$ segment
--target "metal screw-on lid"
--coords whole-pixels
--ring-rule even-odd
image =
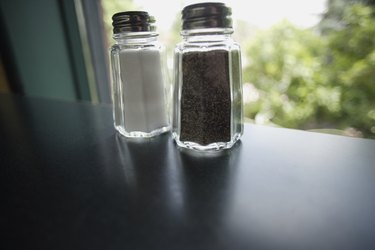
[[[112,18],[113,22],[112,21],[113,29],[113,33],[116,34],[124,32],[136,32],[153,31],[157,30],[154,24],[155,23],[155,19],[154,17],[149,15],[148,12],[142,11],[128,11],[126,12],[122,12],[114,14]]]
[[[200,3],[186,6],[182,11],[182,22],[183,20],[182,29],[185,30],[197,29],[208,28],[232,28],[231,8],[226,6],[224,3],[212,2],[207,2],[205,3]]]

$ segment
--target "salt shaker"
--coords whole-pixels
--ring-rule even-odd
[[[233,32],[231,14],[231,9],[222,3],[210,3],[191,4],[182,10],[182,34],[183,41],[176,46],[174,71],[175,79],[173,102],[173,117],[172,134],[178,146],[199,150],[217,150],[231,148],[240,138],[243,133],[243,115],[240,46],[230,37]]]
[[[112,94],[114,126],[118,132],[127,137],[150,137],[158,135],[169,130],[170,126],[167,109],[167,96],[164,69],[162,57],[163,49],[161,45],[157,40],[157,36],[154,17],[143,11],[129,11],[115,14],[112,18],[113,22],[113,37],[116,42],[110,49],[111,58],[112,80]]]

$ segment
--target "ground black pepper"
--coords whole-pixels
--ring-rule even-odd
[[[227,142],[231,140],[231,101],[228,51],[224,50],[213,50],[209,51],[187,52],[182,55],[182,69],[183,73],[182,77],[181,102],[180,111],[181,115],[180,126],[180,140],[195,142],[204,145],[216,142]]]

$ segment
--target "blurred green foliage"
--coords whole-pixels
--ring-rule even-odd
[[[375,14],[373,7],[360,4],[353,4],[345,6],[339,24],[323,35],[319,33],[317,29],[300,29],[285,21],[264,32],[260,32],[249,44],[244,50],[249,61],[248,66],[244,69],[245,95],[247,91],[253,92],[245,100],[245,115],[262,123],[272,123],[285,127],[305,129],[334,128],[350,132],[355,131],[354,135],[361,135],[375,139]]]
[[[295,27],[288,22],[285,21],[264,32],[259,32],[245,50],[250,64],[244,70],[243,75],[245,83],[251,83],[256,87],[249,90],[257,92],[257,98],[252,98],[249,103],[245,107],[245,116],[255,118],[256,122],[267,123],[272,122],[281,126],[290,127],[298,127],[302,124],[306,124],[315,115],[316,111],[315,107],[320,106],[318,98],[323,95],[321,99],[326,97],[323,89],[317,82],[319,75],[315,73],[320,71],[321,59],[323,48],[321,39],[309,30],[301,30]]]
[[[351,126],[358,129],[366,136],[370,136],[375,138],[375,42],[375,12],[373,8],[357,4],[345,9],[343,18],[344,28],[335,32],[331,32],[328,38],[327,54],[329,61],[325,66],[325,74],[329,83],[339,85],[341,94],[340,103],[341,109],[338,118],[334,120],[340,127]]]

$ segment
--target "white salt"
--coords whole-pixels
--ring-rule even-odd
[[[121,51],[119,55],[121,83],[121,89],[124,123],[124,128],[127,133],[134,132],[144,132],[149,133],[158,129],[168,126],[168,122],[165,104],[165,91],[163,79],[160,52],[156,49],[127,49]]]

